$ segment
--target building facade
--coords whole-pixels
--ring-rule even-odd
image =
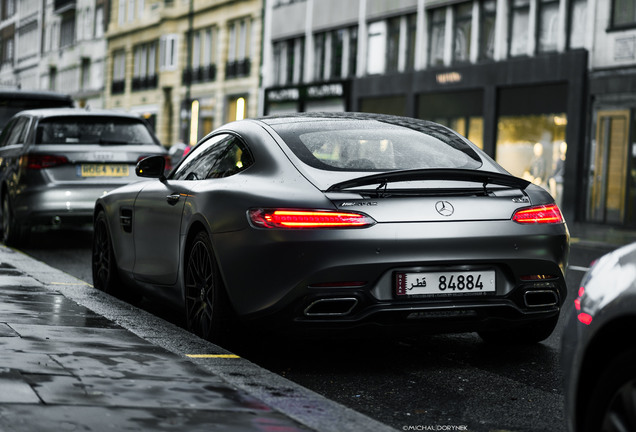
[[[262,3],[256,0],[116,0],[112,3],[110,26],[107,34],[109,59],[106,69],[107,82],[106,95],[107,107],[136,112],[145,117],[154,125],[159,138],[164,145],[171,145],[179,141],[192,144],[209,132],[227,122],[246,117],[254,117],[257,113],[261,43]]]
[[[79,106],[90,106],[98,108],[103,106],[104,75],[103,75],[106,52],[106,43],[104,35],[108,5],[106,0],[7,0],[2,2],[0,26],[0,85],[9,88],[52,90],[70,94],[77,102]]]
[[[581,184],[587,193],[584,210],[587,220],[600,223],[636,226],[636,47],[636,1],[614,0],[597,0],[598,2],[590,31],[594,41],[591,53],[589,88],[591,111],[587,132],[586,167]]]
[[[590,54],[594,40],[588,31],[592,26],[594,1],[582,0],[355,0],[267,0],[265,10],[263,113],[340,109],[403,115],[432,120],[448,125],[472,140],[514,175],[526,178],[550,191],[561,206],[568,220],[581,220],[588,193],[579,182],[586,175],[587,89]]]

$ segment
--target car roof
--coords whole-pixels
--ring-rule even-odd
[[[40,118],[50,117],[71,116],[98,116],[102,117],[105,116],[127,118],[137,119],[142,120],[138,115],[122,111],[109,110],[105,109],[66,108],[43,108],[41,109],[31,109],[22,111],[17,115],[27,115]]]
[[[19,99],[42,100],[59,100],[72,102],[72,97],[67,94],[50,91],[40,90],[29,90],[7,89],[0,89],[0,100],[5,99]]]
[[[373,121],[386,123],[397,126],[402,126],[418,130],[419,127],[432,125],[439,126],[438,124],[427,120],[418,119],[393,115],[372,113],[352,112],[304,112],[302,113],[293,113],[269,116],[258,118],[262,122],[272,126],[278,124],[289,123],[293,123],[342,120],[357,121]]]

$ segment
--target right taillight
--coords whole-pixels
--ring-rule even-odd
[[[69,163],[69,161],[66,157],[62,156],[55,155],[37,154],[31,154],[26,156],[25,164],[27,169],[35,170],[39,170],[53,167]]]
[[[518,223],[525,224],[556,224],[563,223],[564,220],[560,210],[556,204],[551,204],[549,205],[543,205],[524,208],[518,210],[512,215],[512,220]]]

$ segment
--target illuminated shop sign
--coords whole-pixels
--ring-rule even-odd
[[[286,89],[274,90],[267,92],[267,97],[269,101],[295,101],[299,100],[300,93],[298,88],[288,88]]]
[[[343,88],[342,84],[325,84],[323,85],[311,86],[307,88],[307,93],[308,97],[313,98],[339,97],[343,95]]]
[[[438,73],[436,76],[436,80],[438,84],[447,84],[461,82],[462,80],[462,75],[458,72],[446,72],[442,73]]]

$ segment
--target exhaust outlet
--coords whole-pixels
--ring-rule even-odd
[[[556,306],[558,303],[558,296],[556,292],[552,290],[532,290],[524,292],[524,302],[526,307],[532,308],[545,307]]]
[[[358,303],[358,299],[354,298],[327,298],[325,299],[320,299],[313,302],[304,310],[304,315],[312,317],[315,316],[343,316],[349,314],[355,307]]]

